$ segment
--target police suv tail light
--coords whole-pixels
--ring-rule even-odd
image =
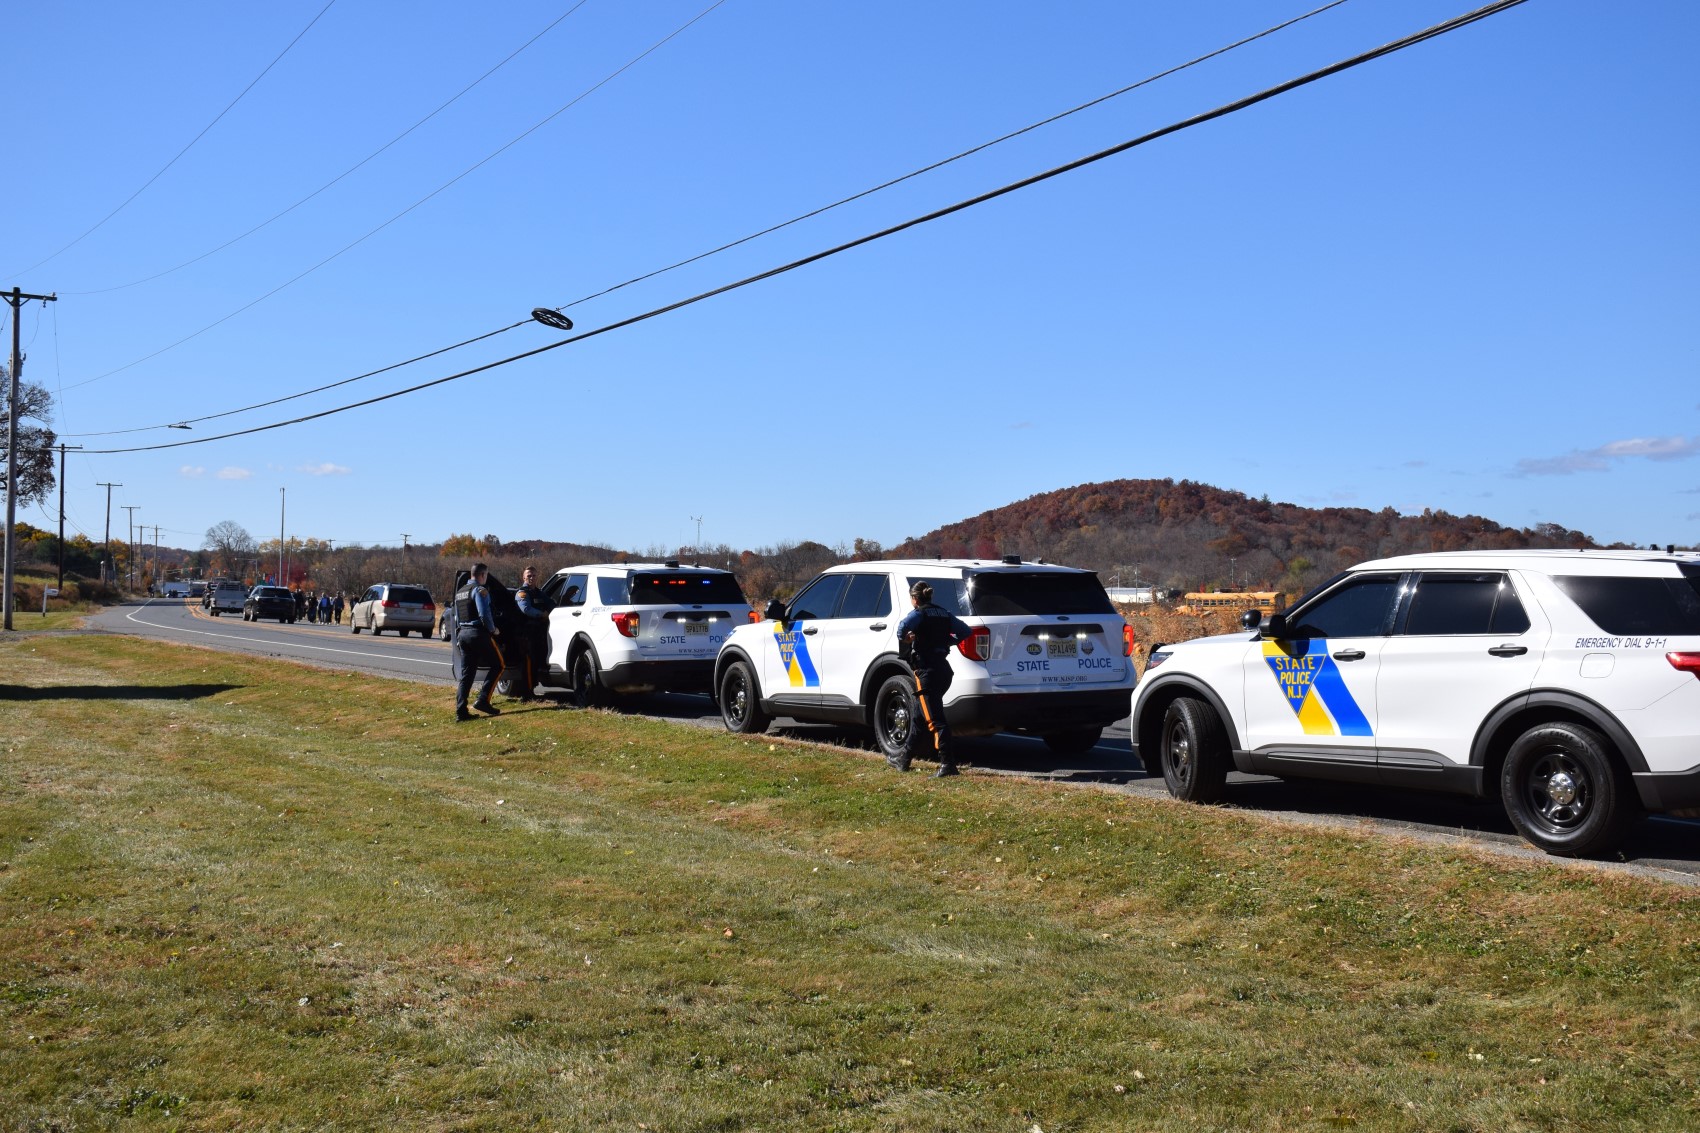
[[[1690,652],[1668,652],[1667,661],[1678,670],[1690,673],[1700,679],[1700,653]]]
[[[984,662],[989,660],[991,649],[991,637],[989,628],[984,626],[973,627],[970,636],[958,642],[957,647],[960,653],[970,660]]]
[[[748,621],[753,624],[762,620],[760,613],[753,608],[748,611]]]
[[[640,617],[637,611],[611,614],[612,621],[621,635],[628,638],[635,638],[638,633]]]
[[[1133,627],[1125,622],[1122,630],[1123,648],[1123,653],[1124,657],[1128,657],[1132,656],[1135,644]]]

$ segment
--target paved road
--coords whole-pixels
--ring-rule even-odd
[[[194,600],[156,599],[108,609],[90,619],[90,629],[135,634],[446,686],[451,683],[448,645],[429,638],[353,635],[347,626],[242,622],[239,616],[209,617]],[[1497,804],[1439,796],[1232,774],[1227,806],[1302,824],[1390,832],[1426,840],[1461,843],[1528,860],[1553,860],[1522,842]],[[1037,739],[1008,735],[962,741],[962,755],[977,771],[1080,784],[1153,797],[1168,797],[1160,778],[1148,776],[1130,740],[1126,719],[1107,730],[1098,747],[1082,756],[1059,759]],[[1579,863],[1576,867],[1622,870],[1700,886],[1700,821],[1652,817],[1636,828],[1617,863]],[[627,710],[702,727],[721,728],[719,715],[705,696],[658,695],[630,699]],[[774,730],[797,738],[868,750],[867,737],[839,728],[779,721]],[[445,722],[452,702],[445,696]]]

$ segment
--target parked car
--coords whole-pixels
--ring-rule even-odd
[[[609,695],[652,691],[709,692],[712,687],[715,656],[735,626],[747,623],[751,610],[734,575],[726,570],[667,562],[581,565],[559,569],[542,588],[545,601],[549,604],[546,684],[570,689],[576,704],[589,706],[604,702]]]
[[[293,595],[286,587],[259,585],[250,591],[244,603],[243,616],[245,621],[258,621],[264,618],[275,618],[281,623],[294,623],[296,619],[296,609]]]
[[[354,604],[350,613],[351,633],[358,634],[363,628],[370,629],[374,637],[386,630],[394,630],[404,637],[410,632],[418,632],[422,637],[430,634],[436,622],[436,607],[428,590],[416,584],[386,583],[373,585]]]
[[[954,678],[943,705],[953,734],[965,736],[1011,731],[1039,736],[1058,754],[1076,755],[1095,747],[1104,727],[1123,717],[1134,680],[1131,629],[1114,607],[1094,572],[1006,557],[1001,560],[901,560],[844,564],[823,572],[787,604],[769,603],[762,622],[735,628],[715,660],[715,691],[725,726],[732,732],[760,733],[775,716],[868,728],[887,757],[901,759],[922,753],[926,737],[916,699],[914,673],[898,655],[897,624],[910,607],[909,589],[920,580],[933,586],[934,602],[972,626],[974,633],[949,654]]]
[[[1363,563],[1323,584],[1282,615],[1245,614],[1242,632],[1155,647],[1133,698],[1132,733],[1148,768],[1160,769],[1171,795],[1199,803],[1221,799],[1228,770],[1446,792],[1498,800],[1521,835],[1550,854],[1595,855],[1610,851],[1641,812],[1690,812],[1700,801],[1700,554],[1642,551],[1485,551],[1411,555]]]

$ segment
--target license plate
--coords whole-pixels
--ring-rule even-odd
[[[707,635],[709,631],[709,625],[705,622],[685,622],[683,625],[683,631],[687,636],[696,635]]]
[[[1053,658],[1062,657],[1076,657],[1078,653],[1078,641],[1072,638],[1059,640],[1054,639],[1047,642],[1047,657]]]

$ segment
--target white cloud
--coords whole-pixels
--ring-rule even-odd
[[[1519,459],[1512,476],[1568,475],[1579,472],[1608,470],[1617,461],[1634,458],[1668,461],[1688,458],[1700,454],[1700,437],[1671,436],[1667,437],[1640,437],[1614,441],[1589,450],[1575,450],[1557,457]]]
[[[200,466],[185,465],[180,467],[179,474],[186,478],[198,478],[205,474],[205,468]]]
[[[297,471],[315,476],[340,475],[348,475],[351,470],[347,467],[327,461],[316,464],[301,465]]]
[[[217,478],[224,480],[245,480],[251,478],[252,474],[249,470],[232,466],[227,466],[216,473]]]

